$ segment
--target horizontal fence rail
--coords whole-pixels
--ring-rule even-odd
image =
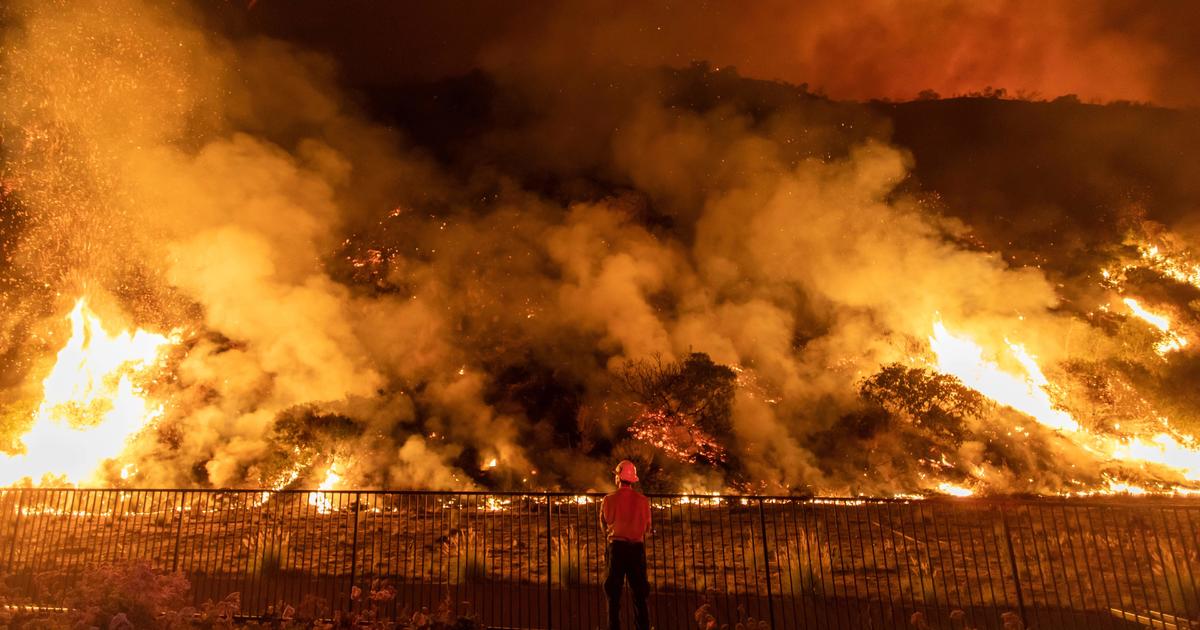
[[[1018,618],[1030,629],[1200,628],[1200,502],[1149,498],[1120,500],[976,499],[881,500],[766,497],[651,495],[653,530],[646,542],[652,623],[657,628],[695,628],[708,614],[720,625],[779,628],[1007,628]],[[9,598],[44,606],[60,606],[64,587],[99,566],[135,562],[188,578],[197,605],[239,593],[241,615],[268,616],[302,608],[327,618],[352,613],[369,619],[408,619],[421,611],[472,615],[485,626],[501,628],[597,628],[605,626],[605,540],[598,521],[599,494],[309,491],[0,489],[0,566]],[[632,612],[627,592],[623,614]]]

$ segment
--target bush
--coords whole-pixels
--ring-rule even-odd
[[[1152,567],[1154,574],[1160,578],[1167,591],[1164,603],[1174,607],[1173,613],[1190,619],[1200,619],[1200,590],[1193,578],[1193,573],[1200,574],[1200,552],[1194,549],[1178,553],[1169,548],[1152,552],[1153,563]]]
[[[910,601],[921,601],[927,606],[936,607],[942,604],[946,598],[945,585],[940,576],[941,570],[933,566],[932,561],[918,552],[914,554],[909,553],[908,573],[908,579],[904,586]]]
[[[442,545],[442,550],[448,562],[448,576],[451,583],[460,584],[483,580],[487,578],[490,572],[489,559],[481,538],[471,529],[458,531],[447,539]]]
[[[285,563],[289,553],[290,543],[290,533],[271,528],[265,528],[257,531],[254,537],[247,536],[242,539],[242,544],[248,551],[250,559],[247,571],[254,577],[277,575],[286,568]]]
[[[19,615],[20,619],[11,619],[8,624],[13,627],[23,627],[33,623],[34,627],[160,627],[159,620],[164,615],[178,610],[184,606],[190,586],[182,574],[155,572],[147,562],[99,565],[83,571],[76,570],[45,573],[37,576],[37,581],[44,591],[48,601],[60,602],[65,611],[33,610]]]
[[[552,542],[551,554],[551,578],[553,583],[560,587],[576,586],[584,583],[583,568],[581,562],[578,539],[573,528],[569,528],[564,536],[554,538]]]
[[[806,595],[825,596],[833,593],[833,558],[829,545],[814,532],[805,532],[799,542],[790,542],[776,551],[777,564],[780,568],[780,581],[782,593],[793,596]]]

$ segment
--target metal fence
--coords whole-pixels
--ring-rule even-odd
[[[1016,615],[1030,628],[1188,628],[1200,615],[1200,502],[1162,499],[1086,500],[889,500],[651,495],[654,530],[647,542],[653,624],[657,628],[696,628],[698,609],[721,624],[754,621],[772,628],[906,628],[923,618],[930,627],[1004,628],[1004,614]],[[392,620],[444,606],[497,628],[597,628],[605,623],[603,580],[605,543],[598,522],[598,496],[551,493],[494,493],[12,489],[0,491],[0,561],[8,592],[42,605],[58,605],[55,588],[100,564],[143,561],[160,570],[183,572],[198,603],[240,593],[242,614],[261,615],[306,603],[329,615],[350,610]]]

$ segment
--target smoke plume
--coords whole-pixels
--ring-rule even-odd
[[[630,453],[662,470],[663,488],[888,493],[932,488],[929,455],[860,396],[860,384],[888,364],[924,365],[935,322],[982,340],[1016,339],[1043,365],[1069,364],[1085,347],[1101,358],[1121,355],[1121,341],[1064,298],[1057,278],[978,243],[974,228],[922,184],[913,153],[892,141],[889,121],[867,106],[837,103],[787,86],[752,82],[708,66],[650,71],[627,66],[676,61],[673,28],[715,35],[685,54],[715,61],[736,55],[754,75],[811,82],[841,96],[911,96],[913,85],[952,92],[974,89],[976,77],[1045,93],[1187,102],[1196,86],[1163,87],[1161,57],[1139,37],[1113,30],[1114,5],[1088,12],[1069,3],[1041,15],[1042,28],[1067,33],[1060,42],[997,43],[1037,6],[925,6],[898,21],[891,3],[873,3],[856,24],[843,23],[827,5],[747,5],[719,34],[710,22],[730,10],[701,9],[682,26],[652,7],[629,6],[599,29],[590,3],[546,13],[548,36],[526,45],[517,37],[490,42],[477,52],[499,93],[477,129],[453,131],[445,147],[422,146],[369,114],[338,86],[339,70],[330,59],[277,39],[217,36],[203,15],[135,0],[17,3],[6,14],[3,132],[5,280],[0,350],[14,377],[3,382],[6,426],[17,437],[71,300],[89,294],[113,324],[181,332],[169,371],[150,388],[165,414],[130,447],[139,486],[316,486],[332,467],[348,486],[388,488],[600,488],[614,457]],[[628,435],[634,410],[618,376],[630,362],[679,360],[700,352],[739,373],[727,438],[737,449],[728,468],[680,464]],[[997,491],[1056,491],[1070,485],[1065,463],[1095,464],[1072,440],[1035,428],[1022,449],[990,445],[1016,413],[1004,410],[965,426],[967,437],[943,454]],[[662,23],[665,40],[643,36],[609,56],[634,29]],[[1111,90],[1077,73],[1096,64],[1112,69]],[[885,51],[840,49],[846,31]],[[967,26],[943,32],[936,24],[964,12]],[[906,73],[878,60],[903,50]],[[948,67],[932,62],[950,48],[961,52]]]

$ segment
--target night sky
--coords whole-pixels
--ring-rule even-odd
[[[743,76],[807,84],[834,97],[908,99],[927,89],[947,96],[993,88],[1048,98],[1074,93],[1082,99],[1148,101],[1177,107],[1200,104],[1200,41],[1194,35],[1200,25],[1200,6],[1190,2],[992,0],[969,2],[870,0],[847,12],[843,2],[736,1],[654,2],[523,2],[471,1],[378,3],[355,0],[343,2],[259,0],[248,7],[242,2],[208,3],[207,9],[224,31],[285,38],[333,55],[350,85],[375,85],[461,74],[470,70],[587,72],[588,67],[621,64],[638,66],[681,65],[703,59],[718,67],[734,65]]]

